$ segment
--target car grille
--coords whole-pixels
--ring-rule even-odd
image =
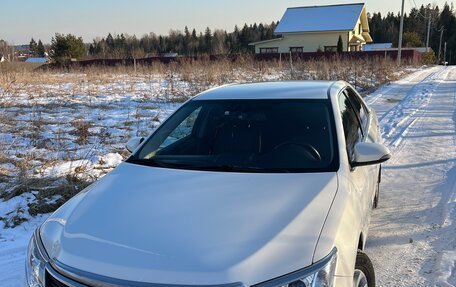
[[[45,287],[70,287],[70,286],[65,284],[61,282],[55,278],[47,271],[46,270],[45,281]],[[80,284],[81,287],[84,286],[91,287],[89,286]]]
[[[151,283],[151,284],[136,282],[122,281],[118,280],[119,282],[112,283],[113,279],[109,283],[109,280],[105,283],[101,281],[85,281],[87,282],[91,282],[90,285],[82,284],[78,282],[85,282],[83,281],[75,281],[63,275],[56,270],[52,266],[47,266],[45,276],[45,287],[83,287],[106,286],[123,286],[127,287],[130,286],[167,287],[195,287],[195,285],[177,285],[155,284]],[[231,283],[220,285],[203,285],[203,287],[244,287],[243,283],[237,282],[235,283]]]

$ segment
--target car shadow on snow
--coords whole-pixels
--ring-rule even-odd
[[[416,168],[432,166],[438,164],[449,164],[451,163],[456,164],[456,158],[449,158],[451,159],[442,160],[438,160],[425,162],[421,162],[417,163],[400,165],[389,166],[385,166],[384,165],[383,170],[400,170],[405,169]]]

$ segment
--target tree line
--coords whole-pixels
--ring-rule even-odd
[[[435,5],[428,4],[427,6],[415,7],[408,13],[404,17],[404,24],[403,47],[425,47],[427,40],[428,25],[430,22],[430,29],[429,46],[438,58],[440,52],[440,59],[443,60],[444,52],[444,45],[447,41],[447,62],[456,63],[456,19],[453,4],[449,5],[446,2],[442,9]],[[370,33],[373,39],[377,43],[393,43],[394,48],[398,46],[400,15],[396,15],[390,12],[386,16],[382,16],[381,13],[373,13],[369,18]],[[442,35],[442,42],[440,40]]]
[[[155,56],[161,56],[168,53],[175,53],[179,55],[194,56],[214,54],[238,54],[253,53],[253,47],[248,44],[253,42],[267,40],[275,38],[274,31],[279,22],[273,22],[269,24],[262,24],[244,25],[241,29],[236,25],[233,31],[218,30],[212,31],[208,26],[203,33],[186,27],[183,31],[171,30],[168,35],[158,35],[151,33],[138,38],[134,35],[121,34],[117,35],[109,34],[105,37],[95,39],[89,44],[84,44],[83,38],[70,35],[57,34],[52,39],[48,54],[57,61],[74,58],[134,59]],[[429,45],[437,56],[443,59],[445,41],[447,45],[447,59],[451,63],[456,63],[456,19],[453,5],[445,4],[442,10],[436,5],[427,4],[427,6],[415,7],[404,16],[404,28],[403,47],[424,47],[426,43],[428,24],[430,20],[430,34]],[[380,13],[368,14],[370,33],[375,43],[392,43],[395,48],[398,43],[400,15],[391,12],[384,16]],[[30,43],[30,52],[34,55],[44,55],[41,40],[36,43],[33,38]]]
[[[233,32],[228,33],[219,29],[213,32],[208,28],[202,33],[197,34],[194,28],[191,32],[186,26],[183,32],[173,30],[166,36],[150,34],[138,39],[134,36],[130,36],[122,34],[114,37],[110,34],[104,38],[93,40],[88,49],[89,56],[95,58],[135,58],[153,55],[162,55],[166,53],[177,53],[181,55],[226,54],[253,53],[253,47],[249,43],[276,38],[274,31],[279,22],[274,22],[269,25],[262,24],[244,25],[241,30],[236,26]],[[429,45],[437,57],[440,49],[440,58],[443,59],[444,51],[444,43],[447,42],[447,60],[451,59],[452,63],[456,62],[456,19],[453,4],[445,4],[441,10],[439,6],[430,4],[412,8],[404,17],[404,24],[403,47],[424,47],[426,43],[428,26],[430,19],[430,34]],[[394,48],[398,46],[400,15],[391,12],[384,16],[380,13],[368,14],[370,33],[375,43],[392,43]],[[443,40],[440,42],[441,35]]]
[[[249,25],[245,24],[241,30],[236,25],[233,32],[229,33],[225,30],[216,30],[212,32],[208,26],[204,32],[197,33],[195,29],[190,30],[187,26],[183,31],[171,30],[167,36],[159,35],[152,33],[145,35],[138,39],[135,35],[131,36],[123,34],[114,36],[110,34],[100,39],[94,39],[88,48],[88,53],[90,57],[99,58],[139,58],[147,56],[157,56],[169,53],[176,53],[180,55],[195,56],[213,54],[228,54],[251,53],[253,48],[249,44],[253,42],[275,38],[274,31],[277,24],[274,22],[270,24],[257,24]]]

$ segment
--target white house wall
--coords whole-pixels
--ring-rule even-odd
[[[362,26],[360,31],[359,27],[361,27],[358,25],[362,25],[362,23],[361,18],[359,18],[352,32],[351,30],[349,33],[348,39],[350,39],[354,36],[358,36],[359,37],[364,38],[362,34],[363,33],[363,29]],[[362,50],[362,46],[363,46],[367,43],[363,42],[360,47],[359,50]],[[345,48],[347,48],[346,46]]]
[[[260,48],[273,48],[277,47],[279,53],[289,53],[291,47],[303,47],[303,52],[317,52],[318,49],[324,50],[325,46],[337,46],[339,36],[341,36],[343,43],[344,51],[347,51],[348,46],[349,36],[348,32],[319,32],[317,33],[286,34],[285,33],[282,40],[263,43],[259,43],[255,45],[255,52],[260,53]]]

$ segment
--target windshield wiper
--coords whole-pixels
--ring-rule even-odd
[[[282,168],[268,168],[256,167],[246,166],[248,167],[227,164],[221,165],[206,165],[202,164],[180,163],[172,163],[154,160],[155,159],[141,159],[131,158],[126,161],[132,163],[148,166],[156,167],[169,168],[181,169],[196,170],[215,171],[236,172],[241,172],[264,173],[275,173],[273,172],[281,173],[291,173],[290,169]]]
[[[148,159],[141,159],[131,158],[126,162],[133,163],[148,166],[156,167],[169,168],[181,169],[200,170],[212,170],[216,168],[216,167],[205,165],[188,163],[176,162],[170,162],[158,161],[152,158]]]
[[[143,159],[131,158],[126,161],[127,162],[142,165],[154,167],[170,168],[174,168],[177,167],[173,164],[165,163],[151,159]]]
[[[247,166],[247,167],[232,165],[221,165],[219,166],[215,166],[216,170],[235,172],[244,172],[265,173],[277,172],[284,173],[288,173],[292,172],[288,169],[284,168],[271,168],[253,167]]]

